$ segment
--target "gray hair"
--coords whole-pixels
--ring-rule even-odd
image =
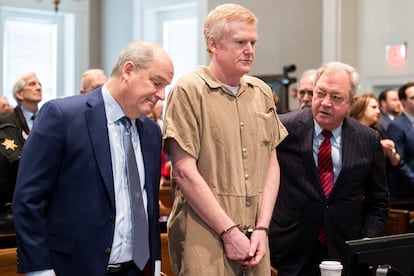
[[[96,68],[91,68],[93,69],[89,69],[85,71],[84,72],[82,75],[82,77],[85,77],[92,74],[100,74],[105,75],[104,71],[102,69]]]
[[[137,68],[143,69],[147,69],[152,62],[156,59],[154,52],[155,49],[160,48],[160,46],[156,44],[150,42],[142,41],[138,41],[136,42],[132,42],[128,44],[122,49],[114,66],[111,73],[111,76],[115,76],[120,74],[125,63],[131,60]]]
[[[308,77],[308,76],[313,78],[314,80],[315,78],[317,73],[317,69],[307,69],[309,70],[305,70],[302,74],[298,82],[298,84],[304,79]]]
[[[359,76],[356,70],[351,66],[347,64],[340,62],[330,62],[323,64],[317,71],[316,78],[315,76],[314,87],[322,74],[329,72],[341,71],[345,71],[348,74],[350,82],[350,99],[357,95],[358,90],[360,89]]]
[[[27,79],[33,77],[37,78],[37,76],[34,72],[30,72],[22,75],[16,80],[12,88],[13,97],[14,97],[17,102],[20,102],[16,95],[17,93],[23,91],[24,88],[26,84]]]
[[[91,82],[89,77],[92,76],[99,76],[101,75],[106,77],[105,74],[104,70],[97,68],[93,68],[85,71],[84,72],[82,75],[81,82],[81,87],[82,89],[86,89],[90,84],[90,82]]]

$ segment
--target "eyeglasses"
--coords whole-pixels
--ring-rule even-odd
[[[316,98],[319,100],[321,100],[328,96],[331,103],[338,104],[342,104],[344,101],[345,103],[345,97],[341,96],[343,95],[328,93],[321,91],[317,91],[316,94]]]

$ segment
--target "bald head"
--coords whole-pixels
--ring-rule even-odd
[[[103,70],[99,69],[90,69],[86,71],[85,71],[82,76],[80,93],[83,94],[90,92],[103,85],[107,80],[107,78]]]
[[[111,73],[111,76],[116,76],[120,74],[125,63],[131,60],[137,68],[143,69],[147,69],[154,61],[159,60],[169,61],[172,67],[172,62],[170,58],[163,48],[156,44],[151,42],[145,41],[135,41],[128,44],[122,49],[114,66]]]
[[[8,99],[6,97],[2,96],[0,96],[0,116],[4,115],[12,111],[13,110],[9,103]]]

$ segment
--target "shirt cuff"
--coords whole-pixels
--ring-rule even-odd
[[[49,269],[47,270],[43,270],[31,272],[26,273],[25,275],[28,276],[55,276],[55,273],[53,269]]]

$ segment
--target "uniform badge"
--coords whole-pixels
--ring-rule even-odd
[[[6,150],[11,149],[13,151],[18,147],[18,146],[19,145],[15,144],[15,141],[11,139],[7,139],[7,137],[2,144],[5,148]]]

